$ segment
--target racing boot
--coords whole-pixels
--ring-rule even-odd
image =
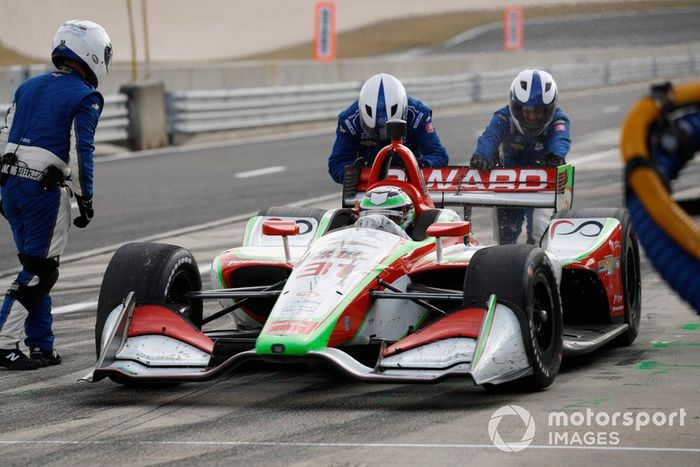
[[[35,360],[28,358],[24,353],[20,351],[18,346],[14,349],[0,349],[0,367],[3,367],[9,370],[34,370],[44,365]]]
[[[30,347],[30,359],[36,362],[40,367],[47,366],[57,365],[61,363],[61,358],[55,349],[47,350],[43,350],[37,347]]]

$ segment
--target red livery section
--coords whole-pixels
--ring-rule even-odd
[[[463,337],[478,338],[482,323],[486,310],[479,308],[471,308],[462,310],[452,313],[426,328],[420,331],[410,335],[405,338],[400,340],[386,349],[383,356],[385,357],[436,341],[443,339],[455,337]]]
[[[203,333],[192,326],[189,322],[172,310],[166,307],[155,305],[142,305],[135,309],[133,318],[128,330],[128,337],[132,337],[146,335],[164,335],[186,343],[208,353],[212,353],[214,346],[213,340]]]

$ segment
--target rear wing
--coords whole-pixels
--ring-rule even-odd
[[[421,168],[427,193],[436,206],[500,206],[553,208],[557,211],[570,208],[573,202],[574,168],[570,163],[556,167],[514,168],[500,168],[487,171],[480,171],[464,166],[451,166],[439,168]],[[367,189],[367,182],[370,172],[369,168],[358,169],[349,166],[346,170],[343,191],[343,207],[353,207],[356,200],[360,200]],[[406,176],[402,169],[393,168],[388,171],[387,179],[405,180]]]

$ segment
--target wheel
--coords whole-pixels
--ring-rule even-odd
[[[639,332],[641,313],[641,279],[639,246],[629,213],[626,208],[583,208],[563,211],[557,214],[554,218],[590,218],[611,217],[620,221],[622,228],[622,239],[620,265],[622,277],[624,304],[624,321],[629,327],[626,332],[618,337],[614,342],[619,345],[626,346],[633,343]]]
[[[532,245],[518,244],[484,248],[477,251],[471,259],[465,278],[464,293],[464,307],[483,307],[491,294],[495,294],[498,300],[511,308],[518,316],[521,326],[525,348],[533,373],[517,381],[518,388],[529,390],[540,390],[552,384],[559,371],[562,355],[562,345],[563,321],[560,295],[550,261],[543,249]]]
[[[131,243],[120,247],[115,253],[109,263],[101,285],[98,302],[95,332],[96,354],[99,359],[104,325],[109,315],[124,299],[130,291],[134,291],[136,302],[151,302],[169,304],[182,311],[183,315],[197,328],[201,328],[202,318],[202,300],[196,300],[186,303],[178,301],[184,293],[201,290],[201,278],[196,261],[189,251],[174,245],[154,243]]]

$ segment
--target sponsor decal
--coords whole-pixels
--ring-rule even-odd
[[[558,194],[562,194],[565,193],[566,189],[566,185],[568,182],[568,171],[561,171],[557,176],[557,178]]]
[[[603,231],[603,226],[600,222],[591,220],[582,223],[572,230],[564,231],[560,230],[560,226],[574,226],[575,224],[569,220],[558,220],[551,224],[550,231],[550,238],[554,238],[555,235],[564,236],[577,234],[586,237],[596,237]]]
[[[425,129],[427,133],[434,133],[434,127],[432,123],[433,122],[427,122],[425,125]]]
[[[554,123],[554,131],[566,131],[566,126],[564,121],[560,120]]]
[[[303,321],[284,320],[272,322],[267,329],[267,333],[278,335],[305,335],[310,333],[318,326],[319,322],[307,321]]]
[[[344,122],[346,127],[350,132],[354,137],[357,133],[354,128],[350,119],[348,117]]]
[[[601,273],[605,273],[609,276],[614,274],[619,267],[619,259],[611,255],[606,255],[598,264],[598,271]]]
[[[414,121],[413,125],[412,125],[414,129],[417,129],[419,125],[425,114],[423,113],[425,112],[419,112]]]
[[[426,183],[429,191],[454,191],[458,192],[467,191],[546,191],[548,187],[548,172],[544,169],[499,169],[491,170],[488,174],[488,178],[483,178],[479,170],[462,168],[452,169],[433,169],[429,171]]]

